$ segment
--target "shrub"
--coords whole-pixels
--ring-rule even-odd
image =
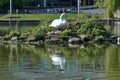
[[[4,38],[4,40],[8,40],[12,38],[14,36],[18,36],[18,37],[22,34],[20,32],[16,31],[11,31],[10,33],[5,35]]]
[[[41,22],[39,26],[35,28],[30,32],[28,36],[35,37],[35,39],[38,39],[44,36],[46,36],[46,34],[50,29],[48,26],[48,22]]]
[[[14,31],[11,31],[9,34],[10,37],[16,36],[20,36],[20,32],[16,31],[18,32]]]
[[[72,30],[72,33],[74,31],[75,32],[80,28],[81,24],[80,22],[76,21],[74,22],[70,22],[63,27],[62,26],[63,30],[65,29]]]
[[[102,24],[94,20],[88,20],[83,23],[85,24],[82,24],[80,28],[77,30],[77,34],[80,34],[85,35],[92,38],[93,40],[96,39],[94,40],[103,39],[109,36],[111,34],[109,33],[108,33]]]
[[[8,40],[12,38],[8,35],[10,34],[6,34],[4,37],[4,40]]]
[[[70,30],[65,29],[61,34],[63,36],[71,36],[72,35],[72,31]]]

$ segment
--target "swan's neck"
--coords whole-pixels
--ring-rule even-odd
[[[64,13],[60,15],[60,19],[62,19],[63,15],[65,15],[65,13]]]
[[[62,71],[64,69],[64,65],[62,61],[60,61],[60,67]]]

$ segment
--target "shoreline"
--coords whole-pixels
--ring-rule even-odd
[[[15,43],[24,43],[36,45],[37,43],[37,45],[42,44],[56,45],[60,44],[64,44],[69,45],[69,44],[74,45],[89,44],[95,44],[93,43],[102,44],[106,43],[113,44],[117,44],[117,36],[115,40],[115,37],[110,39],[103,40],[94,42],[95,41],[89,40],[91,41],[86,41],[76,40],[79,38],[75,37],[69,39],[68,40],[58,39],[49,39],[41,40],[43,39],[39,40],[30,40],[30,41],[19,39],[20,40],[16,39],[12,40],[13,39],[9,40],[2,40],[2,36],[0,39],[0,43],[8,44]],[[70,43],[70,39],[71,39],[71,41]],[[119,45],[119,44],[118,43],[118,45]]]

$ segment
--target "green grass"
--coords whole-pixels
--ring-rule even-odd
[[[9,19],[10,16],[15,16],[13,17],[17,16],[21,17],[21,20],[49,20],[58,19],[60,15],[61,14],[15,14],[9,15],[10,14],[0,17],[0,19]],[[86,16],[89,17],[94,17],[92,18],[101,17],[101,15],[93,14],[68,14],[64,17],[68,20],[77,20],[81,19]]]

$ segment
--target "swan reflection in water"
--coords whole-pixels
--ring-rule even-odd
[[[63,57],[57,54],[51,54],[50,57],[52,61],[52,64],[58,66],[56,65],[60,66],[60,71],[64,71],[64,68],[66,61],[67,60]]]

